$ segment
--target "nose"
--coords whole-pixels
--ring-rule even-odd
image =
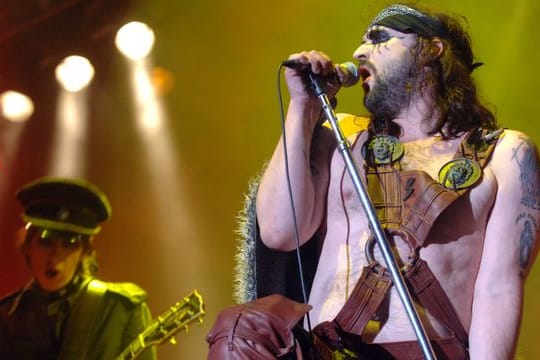
[[[363,43],[365,44],[362,44],[355,50],[353,54],[353,58],[357,60],[367,60],[369,57],[371,50],[372,46],[369,44]]]
[[[60,240],[59,242],[57,238],[54,240],[49,248],[49,255],[51,258],[58,259],[62,259],[65,255],[65,250]]]

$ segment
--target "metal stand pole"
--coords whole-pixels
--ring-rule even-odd
[[[358,171],[358,167],[351,153],[350,146],[337,122],[337,118],[334,111],[324,90],[320,85],[316,77],[311,72],[309,76],[314,92],[322,103],[322,107],[333,130],[338,143],[338,149],[343,157],[346,166],[369,222],[372,231],[381,251],[387,267],[390,273],[394,285],[405,308],[407,315],[414,330],[426,360],[437,360],[427,336],[418,314],[412,302],[411,296],[399,269],[395,258],[383,229],[378,219],[373,205],[370,200],[364,185],[360,178]]]

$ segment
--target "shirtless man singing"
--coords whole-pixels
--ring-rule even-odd
[[[417,309],[421,321],[439,359],[511,359],[515,352],[522,310],[524,283],[538,253],[540,220],[540,175],[537,149],[529,138],[521,132],[499,128],[493,115],[478,99],[471,73],[480,64],[474,63],[470,40],[457,18],[402,4],[385,8],[373,19],[353,55],[358,62],[365,107],[371,113],[368,128],[348,137],[353,155],[360,167],[360,172]],[[321,51],[305,51],[289,56],[301,65],[285,71],[290,97],[286,121],[288,160],[300,245],[320,240],[318,262],[309,293],[310,317],[314,335],[334,353],[359,358],[423,359],[415,334],[376,245],[366,217],[330,130],[321,125],[321,106],[305,77],[307,70],[322,78],[342,71]],[[296,248],[294,223],[290,213],[289,191],[285,173],[283,144],[281,139],[262,177],[256,198],[256,212],[260,238],[267,248],[286,252]],[[329,87],[329,96],[334,95],[336,88]]]

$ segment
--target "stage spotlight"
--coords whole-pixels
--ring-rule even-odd
[[[94,74],[94,68],[89,60],[81,56],[73,55],[65,58],[56,68],[55,74],[58,81],[66,91],[73,92],[77,92],[87,87],[93,78]]]
[[[141,22],[131,22],[122,26],[118,31],[115,38],[115,43],[119,51],[124,55],[130,59],[135,60],[141,59],[147,56],[150,52],[153,46],[155,39],[153,30],[147,25]]]
[[[2,114],[7,120],[15,122],[23,122],[27,120],[33,114],[34,110],[34,105],[31,99],[27,96],[23,94],[16,91],[9,90],[4,92],[0,95],[0,102],[1,110]]]

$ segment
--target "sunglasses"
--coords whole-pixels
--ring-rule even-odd
[[[27,237],[29,239],[33,238],[37,238],[40,245],[43,246],[52,246],[55,241],[60,241],[64,248],[73,248],[78,247],[87,236],[77,233],[66,231],[62,231],[45,228],[31,226],[28,230]]]

